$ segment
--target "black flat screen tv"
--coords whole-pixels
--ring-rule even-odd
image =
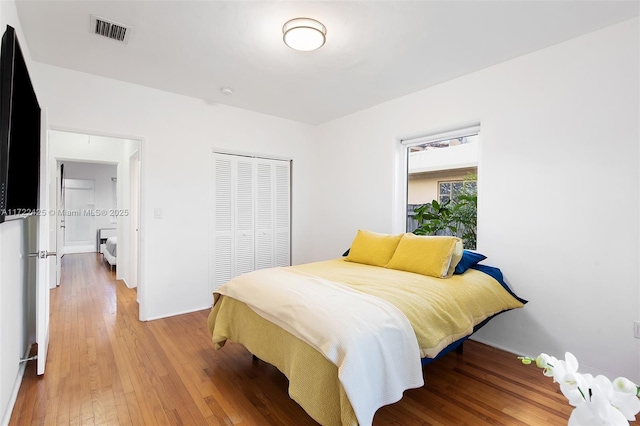
[[[40,161],[41,123],[41,110],[13,27],[8,25],[2,39],[0,57],[0,223],[4,222],[7,216],[22,216],[36,213],[38,208],[38,196]]]

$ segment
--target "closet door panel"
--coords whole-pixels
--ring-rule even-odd
[[[255,224],[254,220],[255,176],[252,158],[238,157],[237,163],[235,192],[236,196],[235,207],[235,228],[236,236],[235,265],[234,277],[235,276],[254,270],[255,266],[254,249],[254,230]]]
[[[274,200],[274,206],[275,218],[274,222],[275,244],[274,250],[275,254],[274,258],[275,266],[288,266],[291,264],[290,247],[290,217],[291,213],[290,200],[291,187],[290,174],[290,163],[283,161],[277,161],[274,166],[275,171],[274,182],[275,195]]]
[[[255,249],[256,259],[256,269],[262,269],[274,266],[273,233],[273,183],[273,175],[272,164],[267,160],[256,159],[256,166],[257,179],[256,183],[257,191],[256,197],[257,201],[256,206],[256,245]]]
[[[233,277],[233,206],[232,202],[233,194],[233,175],[234,161],[233,157],[224,155],[216,155],[214,158],[214,168],[213,172],[214,184],[213,230],[214,228],[213,243],[212,278],[214,289],[225,283]]]
[[[214,289],[219,287],[228,281],[233,278],[232,241],[231,235],[227,236],[223,236],[216,238],[214,248],[215,252],[214,269]]]

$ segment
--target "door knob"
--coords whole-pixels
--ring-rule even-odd
[[[50,256],[55,256],[58,254],[55,252],[51,252],[43,250],[36,253],[29,253],[28,257],[38,257],[41,259],[45,259]]]

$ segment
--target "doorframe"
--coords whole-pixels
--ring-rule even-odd
[[[130,257],[130,272],[134,278],[131,284],[137,288],[139,283],[140,269],[140,244],[139,233],[141,217],[140,212],[140,149],[129,156],[129,184],[130,212],[131,216],[129,220],[130,234],[130,240],[131,244],[129,253]],[[134,168],[131,166],[135,164],[135,173],[133,173]]]
[[[74,249],[73,245],[67,246],[68,241],[67,236],[68,230],[67,232],[69,222],[65,215],[64,224],[65,226],[64,231],[62,231],[64,243],[63,248],[63,254],[71,254],[92,252],[95,245],[95,235],[90,237],[88,244],[80,245],[78,249]],[[66,188],[67,183],[71,184],[73,182],[64,182],[65,189],[65,201],[64,205],[56,205],[56,210],[59,214],[63,209],[65,212],[70,211],[67,205],[69,195],[68,190],[91,190],[93,193],[93,205],[95,211],[96,199],[96,179],[76,178],[72,178],[66,177],[65,180],[70,181],[84,181],[91,182],[91,188]],[[89,216],[91,223],[90,228],[94,228],[97,233],[97,225],[95,216]],[[70,163],[73,161],[65,161],[54,158],[57,163]],[[86,164],[92,164],[80,161],[75,161],[75,163]],[[58,234],[56,234],[56,247],[57,243]],[[102,164],[104,163],[94,163],[97,164]],[[57,168],[55,173],[58,173]],[[62,200],[55,200],[57,202]],[[74,215],[68,217],[74,217]],[[57,181],[58,176],[56,176]]]
[[[145,275],[145,258],[142,254],[144,253],[145,231],[145,220],[146,214],[144,189],[145,187],[145,155],[147,147],[147,140],[145,137],[116,133],[104,132],[96,131],[84,128],[76,128],[64,126],[49,125],[46,130],[80,134],[91,136],[115,138],[120,139],[133,140],[139,143],[138,150],[139,168],[138,172],[139,178],[138,207],[139,211],[138,252],[138,267],[137,298],[139,305],[139,321],[148,321],[148,316]],[[62,158],[61,161],[84,161],[79,159]],[[51,156],[50,159],[59,160]],[[47,191],[51,190],[48,187]]]

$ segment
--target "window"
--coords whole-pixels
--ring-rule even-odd
[[[406,181],[406,231],[424,235],[455,235],[463,239],[465,248],[474,249],[476,245],[477,211],[477,167],[479,132],[479,124],[450,131],[440,132],[434,134],[402,141],[407,156]]]
[[[444,181],[439,182],[438,187],[438,201],[441,203],[451,200],[455,202],[458,201],[460,195],[470,191],[477,192],[477,180],[474,180],[473,174],[466,180]]]

